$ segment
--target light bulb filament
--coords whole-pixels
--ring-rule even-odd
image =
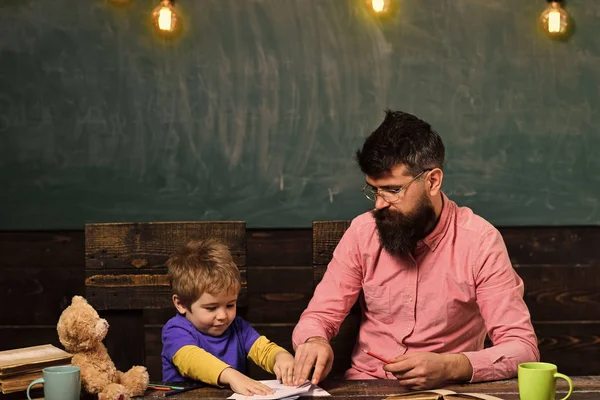
[[[378,13],[383,11],[385,7],[385,0],[372,0],[372,7],[375,12],[379,12]]]
[[[552,33],[556,33],[560,32],[561,26],[561,16],[560,12],[556,11],[551,11],[548,16],[548,32]]]
[[[158,20],[158,26],[160,30],[166,31],[170,31],[172,28],[172,14],[171,10],[167,7],[161,7],[159,11]]]

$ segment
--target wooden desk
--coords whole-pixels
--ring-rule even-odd
[[[403,393],[395,380],[367,380],[337,381],[324,381],[319,385],[333,396],[328,399],[342,399],[377,400],[384,399],[390,395]],[[505,400],[519,400],[517,379],[474,384],[450,385],[444,388],[463,393],[469,392],[490,394]],[[574,392],[569,400],[600,400],[600,376],[581,376],[572,378],[574,386]],[[204,388],[183,393],[170,397],[174,400],[184,399],[223,400],[233,393],[229,390],[212,388]],[[566,383],[559,379],[557,400],[565,396]],[[148,391],[144,399],[160,398],[164,392]]]

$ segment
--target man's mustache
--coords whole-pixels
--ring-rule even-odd
[[[400,218],[404,215],[396,211],[392,211],[388,209],[375,209],[371,211],[373,215],[377,220],[394,219]]]

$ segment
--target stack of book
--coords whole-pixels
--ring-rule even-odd
[[[67,365],[71,364],[72,355],[52,345],[43,345],[16,349],[4,351],[0,351],[0,391],[5,394],[26,390],[29,384],[34,380],[42,377],[42,369],[50,366]]]

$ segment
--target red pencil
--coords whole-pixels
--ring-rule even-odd
[[[387,364],[391,364],[392,362],[381,357],[375,354],[370,352],[370,351],[362,349],[363,352],[383,362]]]
[[[164,391],[169,391],[174,390],[170,388],[165,386],[154,386],[150,385],[146,388],[149,390]]]

